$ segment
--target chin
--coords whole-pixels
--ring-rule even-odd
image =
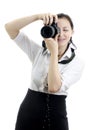
[[[66,44],[64,43],[58,43],[58,46],[61,47],[66,46]]]
[[[67,45],[67,41],[63,42],[58,42],[58,46],[61,47],[66,47]]]

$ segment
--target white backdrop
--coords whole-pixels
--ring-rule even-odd
[[[70,130],[99,130],[99,96],[98,92],[99,88],[99,57],[98,59],[99,53],[99,35],[99,17],[98,0],[81,0],[83,1],[77,0],[37,0],[8,0],[10,1],[3,0],[0,4],[0,130],[14,130],[17,113],[19,106],[25,95],[28,87],[30,83],[31,68],[31,64],[28,58],[14,43],[8,36],[4,28],[4,24],[13,19],[37,13],[45,13],[49,12],[54,13],[59,13],[61,12],[69,14],[72,18],[74,23],[75,28],[75,32],[73,38],[74,42],[78,48],[77,52],[79,56],[84,60],[85,66],[81,80],[70,88],[68,92],[69,94],[67,100],[67,104],[69,124]],[[26,33],[40,44],[41,44],[42,39],[39,32],[43,22],[36,22],[23,29]]]

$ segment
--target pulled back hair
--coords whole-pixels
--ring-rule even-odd
[[[58,14],[57,15],[60,20],[60,18],[64,18],[68,20],[73,31],[74,27],[72,20],[69,15],[62,13],[60,13]]]
[[[72,20],[70,16],[66,14],[62,13],[58,13],[57,15],[59,19],[62,19],[63,18],[69,21],[72,31],[74,29],[74,25]],[[75,48],[76,49],[78,48],[76,46],[73,42],[72,37],[71,37],[67,47],[68,48],[71,43]],[[45,51],[46,49],[45,44],[43,40],[42,45],[44,48]]]
[[[58,13],[57,15],[59,19],[60,19],[64,18],[68,20],[70,24],[72,31],[74,29],[74,25],[72,20],[70,16],[66,14],[62,13]],[[71,43],[75,48],[76,49],[78,48],[76,46],[73,42],[72,38],[71,36],[67,49]]]

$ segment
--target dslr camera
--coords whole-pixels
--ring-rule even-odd
[[[42,37],[47,38],[54,38],[56,35],[57,34],[60,32],[60,28],[56,25],[58,24],[54,22],[50,25],[46,25],[41,28],[41,33]]]

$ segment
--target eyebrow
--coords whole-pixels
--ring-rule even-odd
[[[64,27],[62,28],[68,29],[70,27]]]

